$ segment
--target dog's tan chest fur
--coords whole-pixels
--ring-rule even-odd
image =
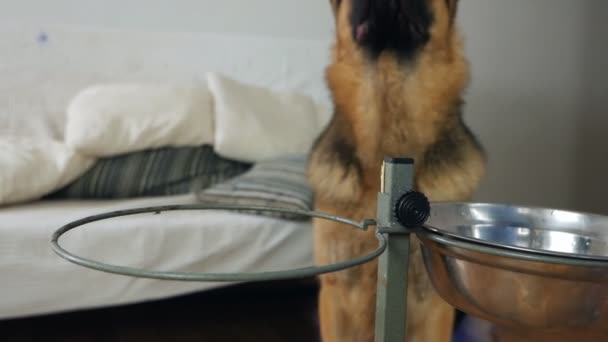
[[[358,220],[375,218],[376,198],[380,188],[381,165],[385,156],[414,158],[416,162],[415,186],[433,201],[464,200],[471,198],[485,172],[485,160],[480,146],[464,124],[460,110],[461,95],[468,82],[468,66],[463,56],[459,37],[453,27],[451,9],[446,4],[454,5],[456,1],[430,0],[435,16],[430,39],[413,60],[405,61],[390,51],[383,52],[375,58],[369,58],[353,40],[348,15],[352,0],[333,3],[337,25],[337,39],[333,53],[333,59],[325,74],[333,97],[335,112],[331,122],[315,144],[309,161],[309,177],[315,193],[315,210]],[[359,267],[321,277],[320,312],[322,334],[325,342],[370,342],[374,340],[374,328],[377,263],[373,262]],[[450,340],[454,311],[436,295],[426,274],[417,242],[413,238],[410,270],[408,342],[446,342]],[[378,246],[373,231],[361,232],[333,222],[314,220],[315,258],[319,264],[335,263],[359,256]]]

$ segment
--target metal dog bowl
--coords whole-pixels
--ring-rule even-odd
[[[439,294],[450,304],[465,312],[504,326],[512,326],[539,330],[588,329],[608,331],[608,219],[600,216],[546,209],[516,207],[503,205],[454,203],[440,203],[432,206],[432,214],[424,229],[417,234],[423,245],[423,256],[428,273]]]

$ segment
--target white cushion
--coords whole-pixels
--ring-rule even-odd
[[[98,157],[105,157],[142,150],[170,146],[195,146],[213,143],[213,126],[212,99],[207,87],[203,84],[194,83],[190,84],[113,84],[92,86],[84,90],[75,97],[68,106],[68,115],[65,142],[83,154]]]
[[[27,201],[39,199],[45,195],[59,189],[73,181],[93,165],[94,159],[82,156],[64,144],[55,140],[40,138],[5,136],[0,138],[0,205],[14,204]]]
[[[219,155],[241,161],[254,162],[275,158],[287,154],[300,154],[308,151],[325,123],[319,123],[321,116],[317,112],[318,105],[309,97],[291,92],[279,92],[266,88],[243,83],[215,73],[207,74],[209,88],[214,97],[215,109],[215,149]]]

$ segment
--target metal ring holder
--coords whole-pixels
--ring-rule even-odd
[[[53,234],[51,245],[55,253],[69,261],[82,266],[104,272],[134,277],[164,280],[200,282],[250,282],[284,280],[298,278],[304,278],[327,273],[332,273],[370,262],[383,254],[387,246],[387,240],[382,234],[376,234],[380,245],[373,252],[344,262],[324,266],[312,267],[281,271],[257,273],[204,273],[162,272],[107,264],[84,258],[69,252],[59,245],[59,240],[61,236],[70,231],[91,223],[108,219],[140,214],[150,213],[159,214],[163,212],[186,210],[251,210],[295,214],[329,220],[344,224],[360,230],[366,230],[368,226],[375,223],[371,221],[358,222],[320,213],[286,209],[263,207],[254,207],[227,205],[175,205],[171,206],[152,207],[119,211],[93,216],[76,221],[61,228]]]
[[[338,271],[364,264],[379,258],[379,276],[377,296],[376,341],[389,342],[404,342],[406,334],[405,328],[407,300],[407,272],[409,261],[410,234],[413,228],[421,227],[429,217],[430,204],[423,194],[412,191],[413,186],[414,162],[408,158],[387,158],[383,166],[382,183],[382,191],[379,195],[377,220],[366,220],[359,222],[323,213],[276,208],[220,205],[180,205],[134,209],[112,212],[89,217],[65,225],[52,235],[51,246],[56,254],[68,261],[81,266],[104,272],[134,277],[164,280],[206,282],[260,281],[281,280],[309,277]],[[273,272],[228,274],[163,272],[106,264],[78,256],[64,249],[59,243],[60,238],[67,232],[94,222],[114,218],[146,213],[159,213],[179,210],[252,210],[295,214],[338,222],[359,230],[366,230],[371,226],[377,226],[378,248],[369,254],[336,264]]]

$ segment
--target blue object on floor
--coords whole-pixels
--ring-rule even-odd
[[[481,320],[470,316],[465,316],[455,330],[452,342],[491,342],[491,324],[487,322]]]

